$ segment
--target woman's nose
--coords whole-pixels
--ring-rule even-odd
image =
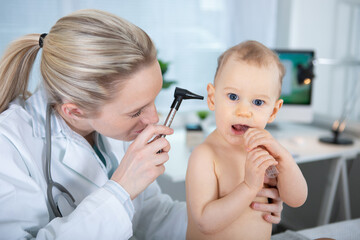
[[[144,124],[153,124],[158,123],[159,119],[158,113],[154,103],[148,108],[148,110],[144,115],[142,120]]]
[[[252,115],[249,104],[245,103],[241,103],[243,102],[237,104],[235,112],[236,116],[241,117],[243,117],[248,118],[252,116]]]

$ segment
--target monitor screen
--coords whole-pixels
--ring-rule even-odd
[[[311,98],[314,74],[313,64],[314,56],[314,51],[310,50],[282,50],[276,49],[275,51],[278,55],[286,70],[283,80],[282,86],[281,97],[284,101],[283,109],[280,110],[277,119],[280,120],[286,120],[306,122],[312,122]]]

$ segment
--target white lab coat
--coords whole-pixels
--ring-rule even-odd
[[[52,178],[64,186],[75,198],[77,206],[75,210],[70,209],[68,215],[61,218],[55,218],[48,203],[46,191],[47,187],[44,173],[45,159],[45,132],[46,98],[42,88],[26,101],[16,100],[0,116],[0,239],[110,239],[128,239],[133,235],[138,239],[185,239],[187,220],[185,203],[174,202],[168,195],[162,194],[158,184],[154,182],[132,202],[127,192],[114,182],[109,180],[107,174],[111,166],[115,168],[121,160],[129,144],[125,142],[110,140],[99,135],[97,137],[98,146],[106,159],[106,168],[89,144],[80,136],[71,130],[58,114],[52,113]]]

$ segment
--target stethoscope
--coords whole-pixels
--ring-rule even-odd
[[[48,201],[53,212],[56,217],[62,217],[62,215],[57,204],[60,195],[64,197],[67,201],[71,207],[76,208],[75,201],[75,199],[65,187],[58,183],[53,181],[51,174],[51,114],[52,108],[51,104],[47,104],[46,115],[46,125],[45,129],[46,141],[46,155],[45,174],[47,185],[47,193]],[[53,193],[53,188],[57,188],[61,193],[54,200]]]

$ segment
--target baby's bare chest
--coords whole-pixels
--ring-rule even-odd
[[[219,194],[220,197],[226,196],[229,193],[234,190],[236,186],[237,186],[244,181],[245,173],[245,168],[246,156],[240,156],[236,157],[234,156],[225,156],[221,158],[217,157],[215,165],[215,170],[218,182]]]

